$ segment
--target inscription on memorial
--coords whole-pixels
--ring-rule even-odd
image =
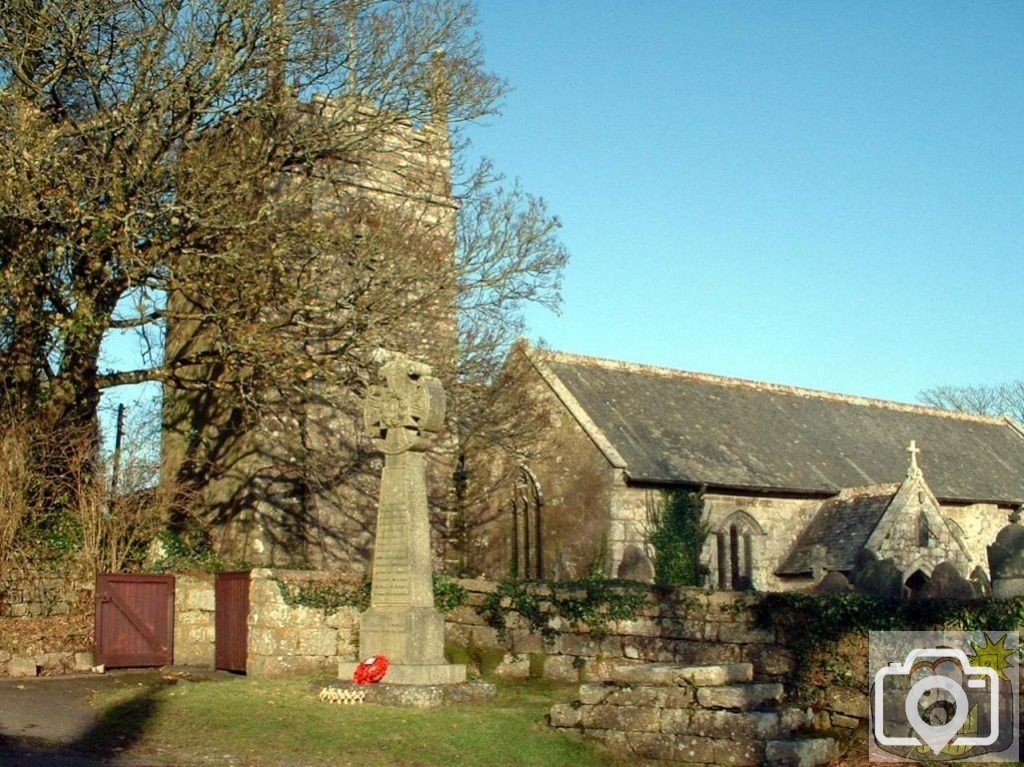
[[[372,598],[373,604],[408,604],[411,597],[411,566],[408,554],[408,544],[410,532],[408,521],[402,518],[401,510],[397,508],[386,509],[381,508],[379,515],[382,521],[385,516],[397,516],[387,524],[379,524],[381,528],[376,538],[373,566]]]

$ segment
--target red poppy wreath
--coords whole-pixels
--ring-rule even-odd
[[[357,684],[365,685],[379,682],[386,674],[389,664],[388,659],[382,655],[374,655],[364,660],[357,665],[353,675],[353,681]]]

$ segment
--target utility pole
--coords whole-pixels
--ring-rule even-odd
[[[121,454],[124,430],[124,425],[126,406],[122,403],[118,405],[115,438],[115,443],[112,464],[112,470],[109,509],[113,513],[117,497],[120,471]]]

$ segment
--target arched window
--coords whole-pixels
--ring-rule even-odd
[[[521,467],[517,475],[510,504],[511,518],[511,573],[519,578],[538,579],[543,577],[542,520],[542,500],[537,479],[527,467]]]
[[[752,588],[754,564],[753,539],[755,535],[764,535],[763,531],[755,519],[744,511],[736,511],[723,522],[716,533],[718,584],[721,590],[744,590]]]

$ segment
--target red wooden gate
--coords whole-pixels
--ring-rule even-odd
[[[96,610],[94,648],[94,661],[110,668],[150,667],[169,665],[173,662],[173,641],[175,581],[172,575],[98,574],[96,585]]]
[[[248,634],[249,595],[250,575],[249,571],[217,573],[215,584],[215,665],[216,669],[242,673],[246,673]]]

